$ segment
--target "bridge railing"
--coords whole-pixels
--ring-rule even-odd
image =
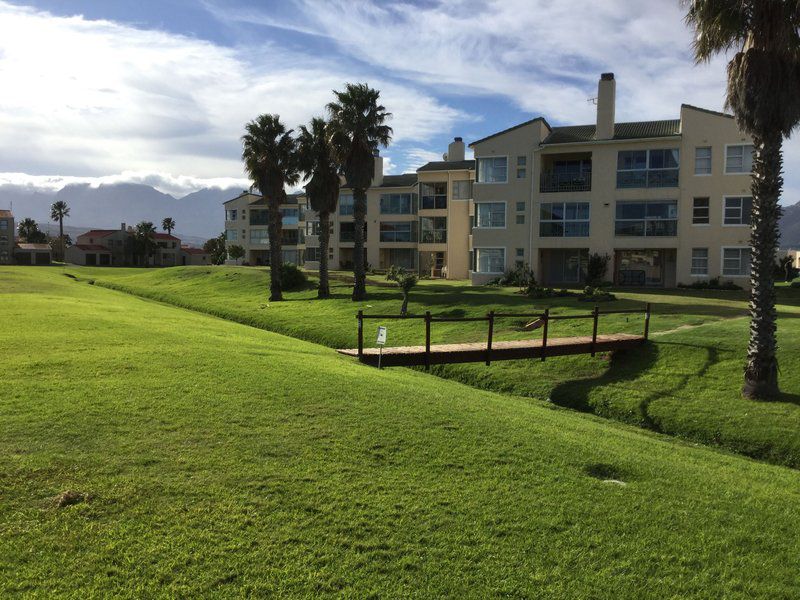
[[[524,318],[535,319],[532,329],[543,328],[542,337],[541,361],[545,361],[550,321],[585,319],[593,319],[593,328],[590,354],[595,357],[595,347],[597,339],[598,323],[600,316],[620,314],[644,314],[644,339],[648,340],[651,311],[651,304],[647,302],[643,309],[628,309],[605,311],[601,311],[599,306],[594,306],[592,312],[587,314],[561,315],[550,315],[549,307],[540,313],[507,313],[492,311],[481,317],[453,317],[435,316],[429,311],[422,315],[410,315],[366,314],[360,309],[356,316],[358,323],[358,359],[362,360],[364,348],[364,338],[363,329],[364,321],[369,319],[392,320],[423,320],[425,325],[425,368],[429,370],[430,364],[431,334],[431,323],[436,322],[487,322],[488,326],[485,365],[490,365],[495,320],[506,318]]]

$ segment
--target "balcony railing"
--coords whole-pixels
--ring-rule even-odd
[[[575,173],[566,173],[544,172],[541,174],[540,187],[540,192],[578,192],[591,190],[591,172]]]
[[[651,188],[678,187],[679,179],[679,169],[675,169],[639,170],[617,171],[617,188]]]

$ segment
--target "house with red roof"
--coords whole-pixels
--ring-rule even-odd
[[[66,262],[87,266],[144,266],[144,259],[137,250],[134,229],[122,223],[120,229],[92,229],[78,236],[74,244],[66,250]],[[152,255],[147,258],[147,266],[167,267],[183,264],[183,256],[180,239],[174,235],[158,232],[153,235],[154,249]]]

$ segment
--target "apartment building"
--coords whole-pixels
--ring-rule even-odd
[[[86,266],[138,266],[141,260],[134,250],[134,229],[122,223],[120,229],[92,229],[78,236],[75,241],[65,252],[65,260],[69,263]],[[163,267],[176,266],[182,264],[183,257],[180,239],[174,235],[159,232],[154,234],[154,240],[156,247],[151,266]]]
[[[13,213],[9,210],[0,210],[0,265],[5,265],[12,264],[13,258],[13,251],[15,243],[15,223]]]

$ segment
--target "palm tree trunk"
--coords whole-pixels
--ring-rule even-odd
[[[405,289],[402,289],[403,299],[403,300],[401,308],[401,313],[400,311],[401,316],[406,316],[409,299],[409,291]]]
[[[63,215],[59,215],[59,224],[60,246],[60,261],[64,262],[65,250],[64,238],[63,229]]]
[[[320,245],[319,268],[319,278],[318,299],[324,299],[330,298],[329,280],[328,271],[328,253],[330,233],[330,214],[327,210],[320,212],[320,222],[319,239]]]
[[[272,196],[269,200],[269,234],[270,256],[270,301],[274,302],[283,301],[281,279],[282,251],[282,216],[279,209],[281,201],[281,193]]]
[[[751,188],[753,197],[751,220],[751,291],[749,310],[751,319],[747,361],[744,380],[743,395],[749,398],[773,398],[779,395],[776,332],[777,328],[776,295],[773,281],[775,260],[779,236],[778,224],[781,212],[778,202],[782,186],[782,137],[779,131],[754,137],[753,180]]]
[[[352,297],[353,301],[361,301],[366,299],[366,294],[365,281],[366,275],[365,266],[364,229],[366,218],[367,203],[366,198],[366,190],[362,188],[356,188],[353,190],[354,200],[354,246],[353,250],[354,270],[354,285]]]

